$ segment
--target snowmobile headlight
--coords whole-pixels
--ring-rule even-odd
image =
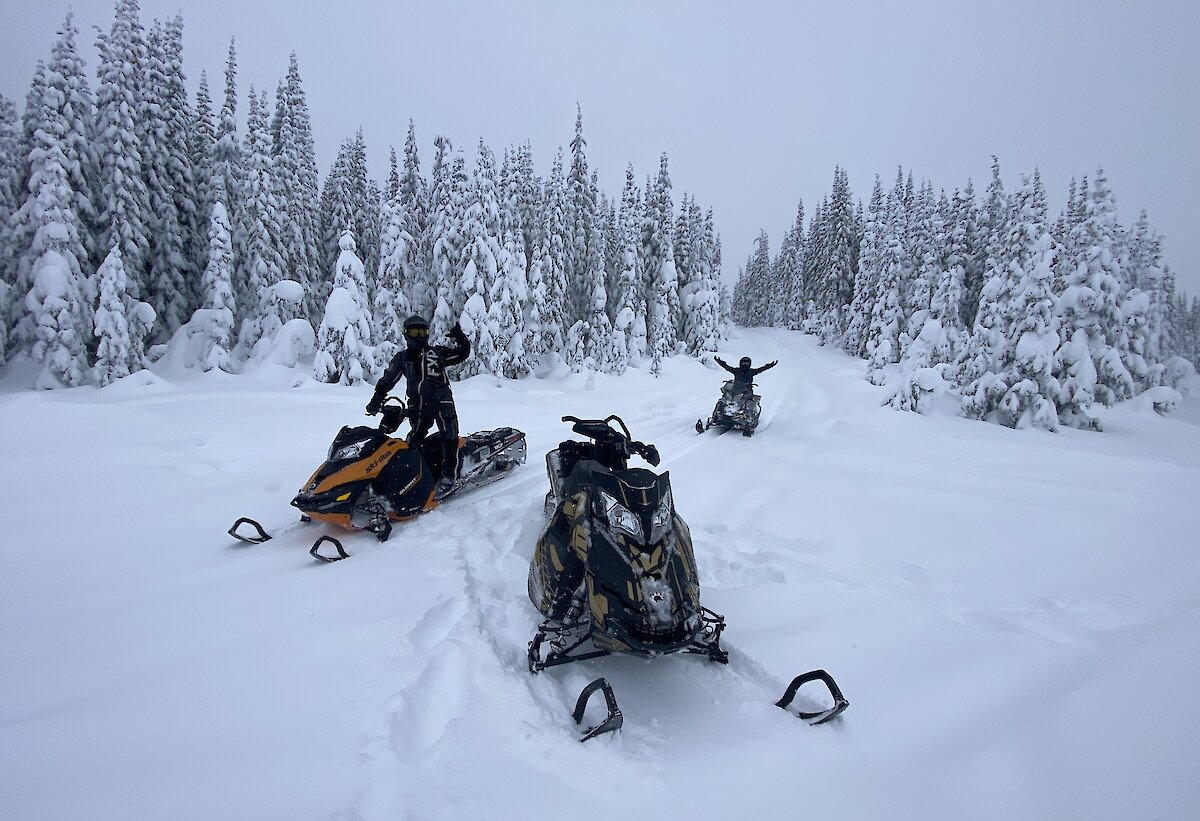
[[[601,499],[608,522],[613,529],[636,539],[641,539],[643,535],[640,521],[635,514],[606,492],[601,491]]]
[[[658,507],[654,512],[651,519],[651,542],[654,543],[660,540],[664,531],[670,524],[672,520],[672,500],[670,488],[664,494],[662,499]]]
[[[359,457],[370,440],[368,438],[342,446],[342,447],[335,450],[331,447],[329,455],[328,461],[340,461]]]

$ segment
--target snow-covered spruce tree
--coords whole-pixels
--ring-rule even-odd
[[[246,140],[243,149],[244,169],[241,223],[245,232],[245,266],[241,276],[249,303],[243,311],[238,340],[239,356],[249,359],[260,342],[270,343],[285,322],[293,318],[281,315],[281,305],[275,294],[275,285],[285,278],[285,263],[277,244],[281,229],[277,221],[282,210],[274,194],[276,188],[273,182],[270,139],[265,107],[266,100],[257,98],[252,86],[248,99],[249,105]]]
[[[646,320],[647,300],[643,285],[644,275],[640,268],[641,259],[639,254],[641,209],[639,190],[634,181],[632,164],[626,168],[626,179],[618,218],[621,236],[619,250],[621,269],[614,296],[614,329],[622,334],[627,361],[639,366],[646,352]]]
[[[901,285],[904,276],[905,254],[896,224],[902,203],[897,196],[889,196],[878,256],[879,279],[870,323],[868,327],[865,349],[869,364],[868,379],[874,384],[880,385],[884,383],[883,368],[887,365],[898,361],[899,336],[902,322]]]
[[[464,331],[471,324],[473,331],[467,331],[475,355],[457,370],[463,376],[470,376],[483,371],[497,373],[496,353],[500,328],[492,326],[487,320],[491,291],[501,270],[500,215],[493,153],[480,139],[476,165],[473,176],[463,226],[463,272],[461,288],[467,304],[466,308],[472,315],[472,323],[463,322]],[[481,298],[476,304],[470,304],[476,294]]]
[[[1096,379],[1093,398],[1105,405],[1132,395],[1134,388],[1133,381],[1115,344],[1125,325],[1119,302],[1121,275],[1119,260],[1114,252],[1118,233],[1115,204],[1102,169],[1092,182],[1083,205],[1083,219],[1072,228],[1067,245],[1074,257],[1067,262],[1063,289],[1058,302],[1066,344],[1074,346],[1077,331],[1085,332]],[[1060,381],[1064,384],[1076,377],[1060,371]],[[1070,425],[1077,415],[1070,411],[1062,422]],[[1077,350],[1063,356],[1068,360],[1074,359]]]
[[[117,0],[113,24],[108,33],[100,35],[97,43],[100,56],[96,102],[96,142],[99,152],[103,233],[98,246],[107,249],[119,244],[127,275],[128,292],[133,299],[142,299],[148,292],[147,270],[150,252],[151,207],[146,186],[141,127],[136,119],[142,111],[146,80],[146,45],[137,0]]]
[[[1015,428],[1033,426],[1053,431],[1058,429],[1058,403],[1062,400],[1061,387],[1053,372],[1054,358],[1060,343],[1056,300],[1052,292],[1055,249],[1048,225],[1044,221],[1035,228],[1040,232],[1034,237],[1031,252],[1027,257],[1030,269],[1021,283],[1014,304],[1014,322],[1001,364],[1004,370],[1000,378],[1008,387],[996,410],[997,422]],[[1020,266],[1015,260],[1009,265]]]
[[[674,268],[674,261],[668,238],[665,249],[668,253],[664,254],[658,273],[648,310],[649,328],[649,354],[652,362],[651,370],[656,376],[661,372],[662,362],[675,352],[674,324],[670,320],[670,307],[673,303],[672,294],[677,298],[677,280]]]
[[[884,196],[880,179],[877,175],[866,217],[863,236],[860,244],[859,271],[855,281],[855,292],[851,303],[849,323],[841,345],[847,352],[856,357],[864,357],[866,353],[869,327],[874,312],[881,273],[879,266],[882,250],[883,232],[886,216],[884,209]],[[794,289],[792,298],[796,300],[803,289]],[[789,327],[799,327],[798,323]]]
[[[592,187],[586,156],[586,141],[583,136],[581,109],[578,105],[574,137],[570,143],[571,165],[566,181],[566,253],[567,313],[570,321],[589,318],[592,308],[594,271],[599,264],[595,239],[596,205],[595,193]]]
[[[317,285],[323,278],[319,260],[319,199],[318,176],[310,119],[296,55],[292,52],[283,97],[277,109],[278,131],[272,147],[274,177],[278,200],[282,207],[279,215],[280,231],[279,248],[285,262],[285,270],[305,289],[305,315],[313,319],[320,315],[324,303],[320,298],[321,288]]]
[[[76,44],[77,30],[73,23],[73,15],[69,12],[52,49],[51,60],[47,67],[47,84],[61,93],[60,107],[66,128],[61,137],[64,155],[67,161],[66,174],[74,199],[74,208],[81,244],[89,256],[79,260],[84,271],[89,273],[95,269],[104,253],[96,245],[96,236],[100,229],[99,212],[97,205],[99,171],[94,134],[96,110],[85,69],[85,62],[79,55]]]
[[[605,277],[602,267],[592,271],[593,281],[591,311],[586,322],[587,326],[587,337],[585,347],[585,366],[603,373],[613,373],[617,368],[620,357],[612,325],[607,312],[607,295],[605,289]]]
[[[43,365],[34,385],[40,390],[83,385],[87,368],[84,342],[79,331],[78,317],[82,311],[82,299],[77,287],[79,279],[78,263],[67,248],[67,232],[63,223],[52,223],[44,235],[46,250],[34,263],[32,274],[33,286],[24,301],[35,328],[35,341],[32,352],[34,360]]]
[[[95,316],[95,334],[99,341],[94,372],[99,386],[105,386],[130,373],[129,366],[131,347],[128,323],[125,313],[126,277],[119,246],[114,246],[96,273],[99,280],[100,301]]]
[[[398,232],[398,245],[393,247],[391,264],[395,270],[395,277],[401,285],[412,310],[423,316],[431,316],[437,290],[431,277],[430,260],[426,239],[429,233],[429,212],[428,193],[425,181],[421,176],[414,124],[410,119],[405,145],[403,171],[398,178],[398,191],[391,218]]]
[[[962,217],[964,210],[961,192],[955,191],[952,202],[946,205],[942,221],[945,237],[941,245],[942,258],[938,268],[938,279],[931,296],[930,307],[930,316],[938,321],[943,333],[933,352],[933,363],[944,365],[951,370],[961,355],[966,336],[962,318],[962,306],[965,296],[965,266],[969,251],[966,243],[969,227]],[[958,384],[958,378],[954,373],[947,374],[944,369],[943,374],[951,383]]]
[[[495,341],[495,361],[491,372],[497,375],[512,378],[518,378],[532,372],[532,366],[525,348],[526,331],[523,308],[529,297],[525,270],[526,266],[523,243],[519,227],[515,225],[506,230],[501,258],[501,267],[492,286],[488,321],[492,328]]]
[[[710,208],[700,226],[699,240],[692,243],[697,252],[693,256],[695,268],[693,288],[690,295],[687,326],[688,332],[688,352],[695,357],[718,350],[721,334],[719,273],[713,268],[713,255],[715,236],[712,212]]]
[[[248,283],[244,280],[246,231],[242,221],[242,181],[244,174],[242,149],[237,134],[237,91],[236,87],[237,63],[235,40],[231,38],[225,70],[225,91],[224,100],[217,120],[213,156],[212,176],[210,185],[214,201],[221,201],[225,206],[230,224],[233,268],[231,278],[235,302],[235,321],[240,320],[253,298],[248,292]]]
[[[496,329],[489,323],[488,310],[484,293],[484,276],[477,267],[474,259],[468,258],[462,274],[461,287],[466,299],[459,321],[464,332],[472,342],[472,356],[465,362],[453,369],[459,378],[466,378],[487,371],[496,363]]]
[[[468,257],[465,224],[470,195],[470,185],[466,170],[466,163],[461,151],[454,149],[447,138],[440,136],[435,141],[439,154],[447,158],[437,165],[433,197],[436,209],[431,230],[433,237],[433,269],[438,289],[431,325],[431,336],[438,338],[445,336],[462,315],[467,296],[463,290],[464,267]]]
[[[667,156],[665,152],[660,157],[659,174],[653,182],[647,180],[642,227],[642,264],[648,297],[650,301],[647,313],[649,349],[653,357],[656,344],[662,357],[675,353],[680,312],[677,274],[675,270],[672,240],[673,206]],[[665,319],[659,319],[653,302],[659,299],[666,299]],[[672,278],[670,282],[664,281],[661,271],[669,261]],[[655,327],[654,322],[666,322],[669,326]]]
[[[15,293],[16,272],[10,220],[20,204],[18,199],[19,181],[18,177],[20,134],[15,104],[0,94],[0,366],[6,361],[9,353],[9,336],[12,323],[11,315]]]
[[[167,188],[172,194],[181,241],[178,250],[183,259],[179,260],[181,287],[177,298],[169,301],[162,316],[163,326],[168,333],[173,332],[185,321],[199,302],[201,259],[204,253],[196,254],[197,247],[203,247],[207,229],[203,199],[194,157],[191,132],[194,116],[189,104],[182,65],[182,18],[178,14],[164,24],[162,39],[162,69],[164,77],[159,100],[164,124],[163,143],[166,154]]]
[[[328,300],[324,317],[317,332],[317,350],[314,362],[314,379],[323,382],[337,382],[348,385],[360,384],[367,379],[373,365],[372,336],[365,294],[365,267],[356,253],[352,232],[348,228],[343,233],[333,281],[333,288]]]
[[[740,316],[735,316],[735,320],[738,324],[749,327],[760,327],[766,324],[770,292],[770,284],[771,266],[768,236],[765,231],[760,231],[753,254],[748,260],[735,289],[735,304],[741,307]]]
[[[781,244],[781,249],[776,264],[779,268],[781,285],[783,289],[777,297],[781,307],[780,323],[782,327],[797,329],[801,328],[804,318],[803,312],[805,287],[804,276],[804,257],[806,238],[804,224],[805,214],[803,201],[799,200],[797,207],[796,216],[791,229],[786,232]],[[711,246],[707,251],[710,258],[713,252]],[[708,263],[712,267],[711,258]]]
[[[49,82],[42,86],[36,126],[31,136],[26,162],[30,171],[25,200],[10,220],[11,238],[17,255],[13,299],[23,300],[12,342],[23,349],[33,346],[34,358],[45,365],[39,383],[44,387],[79,385],[87,368],[86,348],[92,337],[92,310],[87,301],[91,291],[80,262],[87,255],[79,236],[79,225],[74,208],[76,201],[67,170],[70,165],[62,138],[67,130],[67,119],[63,109],[64,97],[50,71]]]
[[[386,363],[394,354],[402,337],[402,321],[414,311],[408,296],[409,289],[405,275],[405,264],[415,253],[418,244],[416,238],[409,234],[400,193],[400,176],[394,165],[395,155],[393,150],[394,186],[389,180],[389,188],[393,193],[384,204],[380,242],[380,262],[375,284],[373,327],[378,342],[377,351],[379,362]]]
[[[143,160],[149,204],[150,251],[146,273],[147,290],[145,296],[163,323],[165,333],[171,334],[184,323],[189,313],[188,284],[185,278],[188,265],[185,257],[186,225],[178,210],[175,186],[180,181],[177,167],[179,146],[173,142],[182,138],[182,134],[172,132],[180,123],[170,123],[171,108],[176,102],[169,77],[168,32],[160,22],[156,21],[147,39],[146,82],[139,119],[142,134]]]
[[[188,148],[193,174],[197,216],[196,229],[191,238],[187,252],[193,266],[202,273],[207,266],[208,240],[213,197],[211,188],[213,155],[216,140],[211,101],[206,73],[202,70],[197,90],[196,104],[191,117],[191,126],[188,133]],[[198,305],[202,300],[202,276],[193,290],[193,301]]]
[[[234,322],[234,294],[231,281],[234,269],[233,251],[228,214],[224,203],[219,199],[213,203],[210,221],[208,258],[203,278],[204,306],[193,315],[192,324],[196,325],[195,332],[201,336],[201,349],[198,359],[204,372],[217,368],[232,373],[231,351]]]
[[[540,279],[541,287],[533,290],[530,297],[537,301],[536,310],[540,318],[537,332],[531,339],[530,352],[539,355],[555,355],[565,358],[567,329],[566,322],[566,253],[565,238],[567,234],[566,221],[566,196],[563,167],[563,156],[560,149],[554,161],[544,197],[545,206],[540,244],[536,253],[535,265],[539,268],[535,275],[531,273],[531,283]]]
[[[931,183],[926,182],[922,184],[913,204],[913,213],[909,223],[909,251],[911,256],[913,273],[905,294],[906,340],[902,336],[901,351],[902,360],[908,345],[924,332],[926,322],[930,315],[932,294],[941,276],[940,266],[943,256],[944,226]]]
[[[835,170],[833,190],[828,209],[829,262],[823,287],[817,301],[818,307],[826,316],[822,323],[822,340],[827,343],[839,338],[845,333],[848,322],[847,307],[851,304],[854,294],[854,283],[858,268],[856,247],[854,212],[849,187],[848,175],[840,167]]]

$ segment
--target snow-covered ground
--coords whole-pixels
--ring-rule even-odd
[[[1195,391],[1166,419],[1138,400],[1104,412],[1105,433],[1018,431],[957,418],[949,406],[923,417],[878,406],[885,392],[862,379],[865,365],[793,332],[740,330],[722,354],[781,364],[760,377],[764,419],[756,437],[694,433],[694,421],[712,410],[722,375],[682,356],[667,363],[663,378],[567,375],[512,383],[479,376],[454,388],[464,431],[511,425],[528,433],[530,461],[516,474],[399,528],[385,545],[362,533],[345,540],[353,559],[323,566],[306,554],[320,527],[300,528],[258,547],[236,543],[223,532],[241,514],[278,528],[296,520],[288,503],[342,424],[361,424],[370,389],[319,385],[291,370],[267,367],[251,375],[135,375],[107,388],[33,393],[20,367],[0,375],[4,529],[0,593],[0,817],[13,821],[116,819],[373,819],[578,818],[1195,819],[1200,802],[1200,539],[1200,402]],[[545,452],[571,433],[559,416],[622,414],[637,438],[658,444],[695,542],[705,604],[727,617],[728,668],[694,657],[608,658],[530,676],[524,652],[539,617],[525,595],[527,565],[541,522]],[[772,706],[791,676],[818,666],[830,670],[852,704],[837,722],[814,728]],[[569,711],[581,686],[601,673],[612,682],[625,715],[625,730],[581,745]]]

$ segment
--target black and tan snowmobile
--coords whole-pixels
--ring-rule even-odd
[[[550,667],[619,653],[651,658],[678,652],[702,655],[715,662],[728,663],[728,654],[720,645],[725,619],[702,605],[690,530],[674,508],[669,473],[627,466],[634,454],[656,467],[661,459],[655,446],[635,441],[619,416],[593,421],[564,415],[574,431],[590,441],[566,440],[545,457],[550,485],[544,505],[547,522],[537,542],[528,576],[528,596],[544,617],[528,647],[528,667],[533,674]],[[817,712],[797,713],[814,724],[830,720],[848,706],[832,677],[819,670],[797,677],[777,705],[787,708],[801,685],[812,680],[827,684],[834,706]],[[573,716],[580,723],[588,700],[595,691],[603,692],[608,708],[608,718],[584,735],[582,741],[619,728],[624,722],[611,687],[604,678],[597,678],[580,693]]]
[[[301,511],[301,521],[317,521],[374,533],[381,542],[390,538],[393,523],[406,521],[474,489],[503,478],[526,461],[525,433],[509,427],[479,432],[459,439],[459,470],[451,490],[435,499],[434,488],[442,473],[441,431],[427,436],[419,447],[412,447],[405,439],[390,437],[410,415],[402,401],[390,396],[383,408],[378,426],[343,426],[335,437],[325,459],[290,503]],[[257,521],[244,517],[237,520],[228,532],[241,541],[259,543],[272,538]],[[349,557],[338,539],[325,534],[309,549],[314,558],[329,562]],[[336,555],[321,553],[322,545],[329,545]],[[254,530],[248,533],[239,532],[244,527]]]
[[[696,424],[697,433],[701,433],[714,426],[723,430],[737,430],[747,437],[752,435],[758,424],[761,411],[761,397],[753,392],[754,384],[749,391],[739,389],[733,380],[728,380],[723,384],[721,396],[718,400],[707,422],[698,420]]]

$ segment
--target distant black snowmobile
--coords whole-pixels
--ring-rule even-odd
[[[566,440],[545,457],[550,485],[545,501],[546,525],[537,542],[529,572],[527,593],[544,618],[528,648],[528,667],[534,673],[558,665],[620,653],[650,658],[677,652],[704,655],[715,662],[728,663],[728,654],[720,645],[725,619],[700,604],[698,579],[690,531],[674,507],[669,474],[628,467],[628,459],[636,454],[655,467],[661,461],[656,447],[633,440],[625,423],[617,415],[594,421],[564,415],[574,431],[591,441]],[[583,689],[574,712],[575,723],[581,722],[588,699],[599,689],[609,706],[607,719],[583,736],[582,741],[619,728],[624,721],[609,683],[600,677]],[[796,678],[778,704],[786,709],[803,683],[820,680],[828,686],[835,704],[827,710],[798,715],[817,724],[828,721],[848,706],[832,677],[820,669]]]
[[[416,449],[403,439],[390,437],[410,415],[402,400],[388,396],[378,427],[344,425],[335,437],[325,459],[290,503],[302,512],[301,521],[313,520],[371,532],[381,541],[389,539],[393,523],[409,520],[473,489],[498,480],[526,461],[525,433],[509,427],[474,433],[459,440],[459,472],[450,491],[435,499],[434,486],[441,477],[443,453],[440,431],[425,438]],[[257,521],[242,517],[230,529],[229,534],[245,542],[260,543],[271,538]],[[329,562],[349,557],[338,540],[326,534],[316,541],[310,551],[314,558]],[[319,549],[328,542],[338,555],[323,555]],[[238,532],[243,524],[256,531],[249,535]]]
[[[732,379],[723,384],[721,397],[717,402],[710,417],[707,421],[698,420],[696,424],[697,433],[701,433],[712,427],[718,427],[727,430],[740,430],[744,436],[751,436],[758,425],[761,408],[761,397],[753,391],[753,384],[750,391],[739,388]]]

